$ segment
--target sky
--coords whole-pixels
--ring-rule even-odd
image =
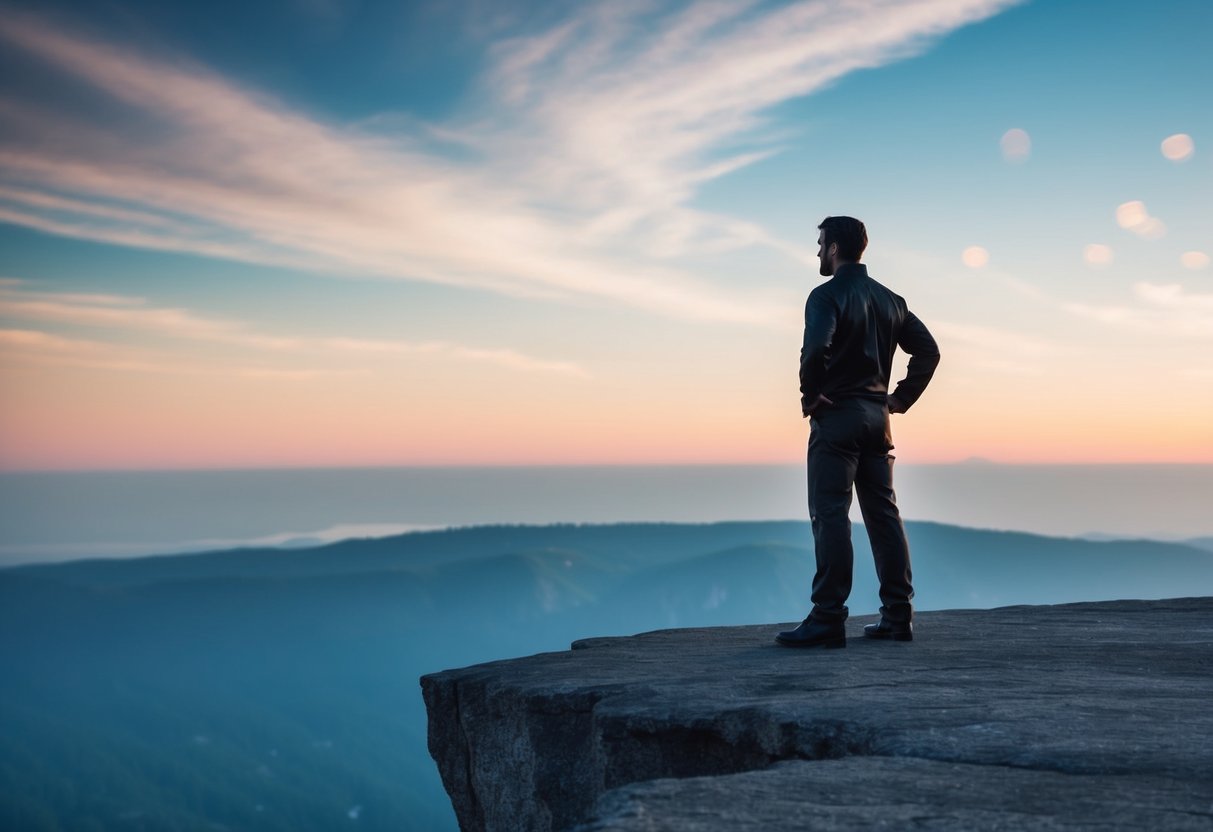
[[[898,459],[921,464],[980,459],[1011,463],[1213,462],[1213,106],[1213,5],[1206,0],[1019,2],[1008,0],[806,0],[802,2],[360,2],[356,0],[267,0],[260,2],[0,2],[0,470],[635,463],[782,463],[803,459],[808,423],[801,418],[797,374],[805,297],[818,282],[815,227],[826,215],[856,215],[869,227],[869,273],[901,295],[937,337],[943,357],[935,380],[910,413],[893,417]]]

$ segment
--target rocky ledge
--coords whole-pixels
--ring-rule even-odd
[[[852,618],[847,650],[782,649],[771,641],[779,625],[672,630],[575,642],[570,650],[437,673],[421,678],[429,719],[429,746],[464,830],[822,830],[900,828],[940,830],[1213,829],[1213,597],[920,613],[913,643],[877,642],[856,636],[871,618]]]

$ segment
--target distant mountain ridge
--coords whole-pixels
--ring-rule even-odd
[[[684,584],[702,567],[718,572],[722,566],[711,559],[730,549],[745,548],[756,556],[767,545],[785,553],[778,569],[770,562],[739,564],[724,578],[740,585],[779,573],[783,579],[804,581],[811,577],[812,537],[807,521],[740,521],[709,524],[646,523],[483,526],[407,533],[383,538],[347,540],[310,548],[264,548],[120,559],[95,559],[47,564],[28,564],[0,569],[0,580],[38,579],[96,592],[162,585],[168,592],[173,584],[229,583],[234,591],[249,582],[316,581],[333,588],[379,577],[391,583],[447,591],[500,588],[500,581],[515,579],[528,571],[535,582],[542,571],[548,596],[554,588],[570,596],[545,612],[589,602],[618,582],[636,586],[648,580]],[[1129,591],[1150,598],[1183,593],[1193,581],[1213,589],[1213,538],[1176,543],[1147,540],[1091,540],[967,528],[928,522],[908,522],[920,606],[931,608],[1100,600]],[[855,529],[856,581],[851,603],[864,610],[864,592],[875,592],[874,577],[863,527]]]
[[[207,552],[114,559],[89,559],[47,564],[24,564],[0,569],[0,575],[14,571],[65,576],[70,573],[72,582],[121,583],[176,578],[194,578],[214,574],[239,575],[281,574],[284,568],[295,574],[319,574],[400,566],[401,558],[407,558],[409,566],[421,566],[527,550],[575,547],[589,554],[613,555],[627,559],[631,553],[666,551],[671,558],[699,553],[716,546],[741,545],[752,542],[758,529],[773,535],[776,542],[794,539],[803,544],[807,525],[799,520],[702,524],[651,523],[518,525],[492,525],[412,532],[381,538],[351,539],[314,547],[237,548]]]

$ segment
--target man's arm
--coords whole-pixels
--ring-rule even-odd
[[[910,355],[906,375],[889,397],[889,412],[900,413],[906,412],[920,397],[930,381],[940,360],[940,353],[935,340],[925,325],[912,313],[908,311],[898,339],[898,346]]]
[[[810,295],[806,304],[804,337],[801,353],[800,376],[800,387],[803,416],[809,416],[825,399],[822,388],[825,378],[826,360],[837,325],[837,309],[824,293],[815,291]]]

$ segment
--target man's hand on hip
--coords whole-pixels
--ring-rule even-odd
[[[907,409],[906,405],[899,398],[894,395],[889,395],[887,399],[887,405],[890,413],[905,413]]]
[[[803,417],[809,417],[813,415],[820,406],[833,404],[832,400],[823,395],[819,394],[815,400],[809,405],[803,408]]]

